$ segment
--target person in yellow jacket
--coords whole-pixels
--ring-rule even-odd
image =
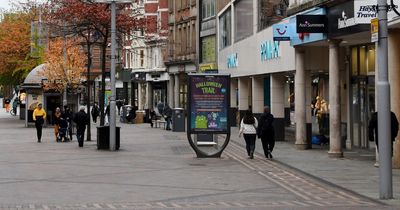
[[[46,118],[46,113],[44,109],[43,110],[42,105],[40,102],[35,110],[34,109],[33,116],[33,120],[35,121],[35,125],[37,133],[38,143],[42,142],[41,141],[42,133],[42,129],[44,122]]]

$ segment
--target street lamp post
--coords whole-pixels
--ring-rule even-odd
[[[115,75],[116,67],[116,4],[119,3],[132,3],[132,1],[130,0],[94,0],[94,2],[101,3],[110,3],[111,5],[111,71],[110,76],[111,86],[110,109],[110,117],[109,121],[110,131],[110,150],[115,152],[116,148],[116,93]]]

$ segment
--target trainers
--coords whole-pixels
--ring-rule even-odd
[[[250,152],[250,159],[254,159],[254,155],[253,152]]]
[[[379,162],[375,162],[374,167],[379,167]]]

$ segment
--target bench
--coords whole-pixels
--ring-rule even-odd
[[[155,128],[161,128],[161,126],[162,124],[165,130],[166,128],[166,121],[164,120],[158,119],[160,120],[152,120],[152,122]]]

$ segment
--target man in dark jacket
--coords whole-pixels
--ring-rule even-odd
[[[379,152],[378,135],[378,116],[377,112],[376,112],[372,114],[371,119],[368,126],[369,130],[369,139],[370,141],[374,141],[374,139]],[[392,153],[392,157],[393,155],[393,142],[394,142],[398,132],[399,128],[399,123],[396,116],[392,111],[391,113],[391,139],[392,145],[391,143]]]
[[[64,112],[63,110],[61,117],[62,115],[62,118],[66,120],[68,123],[68,132],[70,139],[71,142],[73,138],[72,137],[72,129],[73,123],[72,125],[73,118],[73,114],[70,108],[66,105],[64,107]]]
[[[257,132],[258,138],[261,138],[262,143],[264,152],[266,158],[273,158],[271,153],[272,153],[275,143],[275,134],[273,126],[274,116],[270,113],[270,109],[267,105],[264,109],[264,113],[259,117]]]
[[[86,127],[89,123],[89,116],[85,111],[85,107],[81,107],[79,112],[76,113],[74,117],[74,121],[77,125],[77,138],[79,143],[79,147],[83,147],[84,137],[84,135]]]
[[[172,110],[169,106],[168,104],[165,104],[163,111],[163,113],[161,114],[163,114],[166,121],[166,130],[171,130],[170,126],[172,119]]]
[[[97,123],[97,117],[99,116],[100,112],[99,106],[98,106],[97,102],[95,102],[91,111],[92,118],[94,123]]]

